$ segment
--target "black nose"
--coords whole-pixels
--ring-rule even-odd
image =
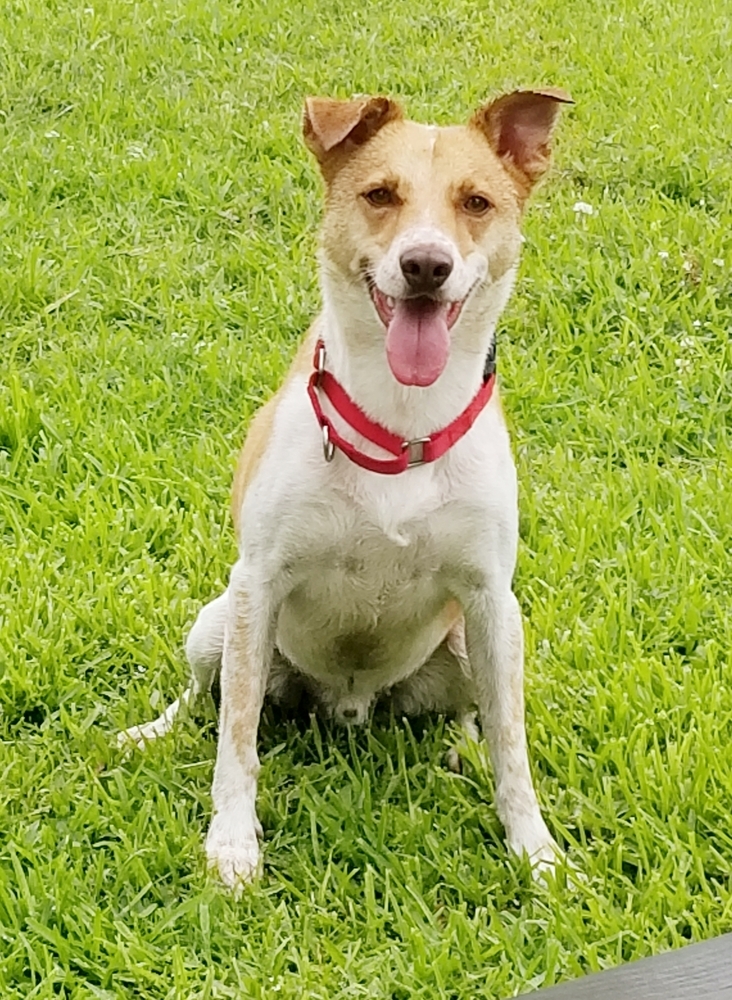
[[[352,719],[357,717],[357,710],[353,708],[344,709],[342,713],[344,718]]]
[[[411,291],[418,294],[428,294],[438,289],[447,279],[451,274],[454,264],[451,255],[442,249],[432,246],[421,246],[404,252],[400,258],[400,266],[405,279]]]

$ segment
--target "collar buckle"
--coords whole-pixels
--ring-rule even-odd
[[[418,466],[425,464],[424,449],[425,444],[431,441],[431,437],[427,436],[402,442],[402,451],[407,451],[408,455],[407,468]]]

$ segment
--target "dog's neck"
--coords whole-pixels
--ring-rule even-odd
[[[318,331],[326,346],[328,368],[359,407],[373,420],[406,439],[415,439],[432,433],[448,425],[468,406],[483,382],[486,358],[493,344],[498,319],[509,297],[515,275],[509,272],[481,295],[479,302],[470,304],[456,326],[446,367],[435,383],[426,387],[408,386],[398,383],[388,365],[385,347],[385,332],[370,302],[358,287],[332,287],[326,271],[323,276],[324,305]]]

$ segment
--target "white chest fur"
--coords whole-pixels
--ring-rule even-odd
[[[339,453],[330,465],[324,461],[319,432],[301,382],[293,383],[279,407],[268,452],[247,495],[242,513],[242,558],[262,581],[278,581],[277,648],[300,670],[332,689],[378,693],[418,670],[446,635],[443,611],[471,567],[470,552],[480,547],[483,567],[486,545],[494,549],[497,572],[504,565],[510,574],[515,554],[516,514],[515,477],[506,433],[498,408],[488,408],[473,429],[439,466],[416,467],[396,476],[382,476],[359,469]]]

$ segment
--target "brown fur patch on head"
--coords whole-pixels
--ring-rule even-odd
[[[572,98],[563,90],[556,88],[547,88],[539,90],[518,91],[502,96],[478,110],[471,120],[471,125],[483,132],[492,148],[516,182],[521,197],[525,198],[531,189],[548,168],[550,160],[550,138],[562,104],[573,103]]]

